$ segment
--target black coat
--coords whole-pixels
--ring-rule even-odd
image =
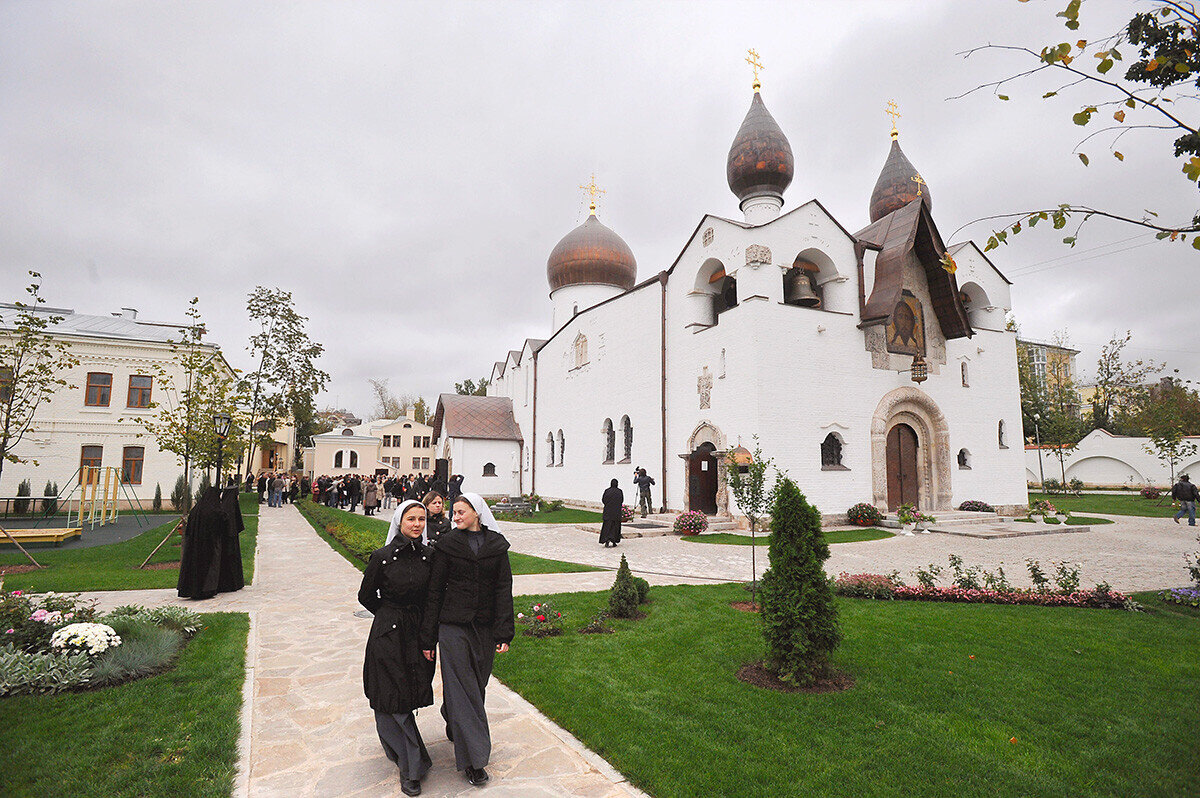
[[[367,643],[363,669],[364,692],[374,710],[389,713],[404,713],[433,703],[432,683],[435,665],[423,657],[419,637],[421,615],[427,596],[431,566],[431,549],[400,535],[392,543],[372,553],[358,595],[359,603],[375,614]]]
[[[232,592],[244,587],[240,555],[239,534],[244,528],[235,490],[221,491],[214,487],[208,489],[192,509],[185,525],[177,590],[179,597],[203,599],[211,597],[219,592]]]
[[[450,520],[443,512],[440,516],[429,515],[427,519],[426,534],[427,541],[431,544],[435,543],[441,536],[450,530],[452,526]]]
[[[623,499],[623,493],[619,487],[610,487],[603,492],[602,499],[603,508],[602,519],[602,526],[600,536],[600,543],[615,543],[620,542]]]
[[[491,627],[493,641],[498,644],[511,642],[515,634],[512,589],[512,574],[508,555],[509,543],[500,533],[484,528],[484,540],[477,555],[472,551],[468,539],[468,532],[454,528],[440,537],[434,550],[428,598],[425,609],[421,635],[423,649],[432,649],[436,642],[439,623],[472,624]]]

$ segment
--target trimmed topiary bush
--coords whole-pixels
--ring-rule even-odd
[[[648,594],[650,587],[648,581],[643,578],[637,577],[633,577],[633,582],[637,592],[639,605],[648,602]]]
[[[1161,490],[1155,486],[1147,485],[1141,489],[1140,494],[1144,499],[1152,500],[1156,500],[1160,498],[1162,494]]]
[[[180,474],[175,483],[170,499],[173,509],[182,512],[186,512],[190,510],[190,492],[185,475]]]
[[[961,503],[958,508],[961,511],[984,512],[995,512],[991,505],[981,501],[975,500],[968,500]]]
[[[847,519],[849,523],[861,526],[872,526],[878,523],[882,520],[882,514],[874,505],[864,502],[852,506],[847,512]]]
[[[676,516],[673,527],[673,531],[677,534],[690,535],[698,534],[706,530],[708,525],[707,517],[704,513],[697,511],[685,511]]]
[[[59,490],[56,482],[47,481],[43,493],[43,497],[54,497],[48,498],[43,502],[43,511],[44,515],[49,516],[55,514],[58,508],[57,503],[57,498]]]
[[[622,555],[621,562],[613,585],[610,591],[609,602],[609,613],[611,617],[624,618],[633,618],[637,616],[639,600],[637,588],[635,584],[625,556]]]
[[[30,504],[30,499],[16,499],[13,503],[13,510],[15,514],[22,515],[28,512]],[[17,497],[27,497],[31,495],[31,484],[28,479],[24,479],[19,484],[16,493]]]
[[[157,512],[162,510],[163,499],[161,485],[156,483],[154,496],[152,502],[152,510]]]
[[[801,685],[810,685],[828,674],[830,655],[841,640],[831,588],[822,566],[831,554],[822,533],[820,515],[791,480],[784,477],[778,484],[772,514],[772,535],[770,541],[770,567],[764,574],[761,585],[761,614],[767,651],[765,666],[785,682]]]

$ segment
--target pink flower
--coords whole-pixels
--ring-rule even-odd
[[[546,616],[538,614],[536,617],[537,620],[543,622],[546,620]]]
[[[17,597],[23,595],[23,591],[19,590],[16,590],[11,593],[12,596]]]
[[[12,628],[10,628],[6,630],[5,634],[13,634],[15,630]]]

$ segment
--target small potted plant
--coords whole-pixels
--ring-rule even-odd
[[[901,526],[901,534],[906,535],[913,535],[918,517],[921,514],[910,504],[904,504],[899,507],[897,511],[897,519]]]
[[[1038,500],[1030,504],[1029,514],[1030,518],[1036,522],[1040,521],[1044,523],[1056,523],[1056,520],[1052,521],[1050,519],[1054,518],[1057,509],[1047,500]]]
[[[917,532],[928,534],[930,526],[936,523],[936,517],[918,512],[916,517],[915,526]]]
[[[676,534],[689,535],[697,535],[704,531],[708,525],[707,517],[702,513],[698,511],[686,511],[677,516],[674,523],[674,531]]]

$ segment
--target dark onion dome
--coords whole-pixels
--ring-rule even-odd
[[[894,135],[889,154],[872,193],[870,203],[870,220],[874,222],[895,211],[917,198],[919,189],[930,209],[932,204],[928,185],[917,183],[913,178],[920,177],[917,171],[901,150],[897,139]]]
[[[740,201],[756,196],[771,195],[780,197],[790,184],[794,174],[794,157],[788,141],[783,132],[763,103],[760,93],[755,90],[751,105],[730,149],[727,162],[727,180],[730,188]]]
[[[597,284],[612,285],[627,291],[636,284],[637,263],[631,250],[621,237],[599,221],[593,212],[585,222],[563,237],[550,254],[547,265],[547,276],[552,292],[567,285],[584,284]]]

